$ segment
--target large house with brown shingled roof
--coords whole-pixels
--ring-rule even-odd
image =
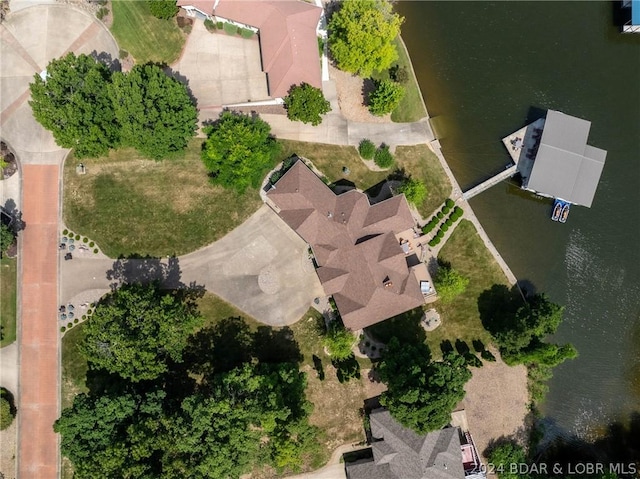
[[[281,98],[287,95],[289,88],[295,84],[306,83],[318,88],[322,88],[320,57],[316,30],[322,13],[321,8],[306,2],[297,0],[178,0],[177,5],[191,13],[196,12],[203,16],[212,17],[216,20],[237,24],[257,29],[259,33],[262,67],[267,76],[269,94],[275,98]]]
[[[301,236],[312,248],[318,267],[316,271],[327,295],[332,295],[346,327],[353,330],[358,330],[423,305],[426,300],[435,300],[435,294],[426,265],[418,260],[408,240],[414,238],[415,223],[404,195],[399,195],[372,205],[364,193],[354,190],[337,195],[299,159],[276,183],[267,194],[268,202],[285,222]]]

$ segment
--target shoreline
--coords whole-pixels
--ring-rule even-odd
[[[466,216],[474,225],[483,242],[502,270],[511,286],[517,285],[517,278],[499,252],[485,231],[470,204],[469,201],[463,198],[461,188],[447,162],[442,151],[439,140],[435,135],[431,123],[431,118],[419,83],[417,79],[409,51],[401,35],[398,35],[399,42],[403,47],[408,58],[411,69],[411,74],[420,94],[420,98],[424,109],[426,113],[426,124],[431,135],[435,139],[427,144],[438,158],[452,186],[452,198],[454,202],[464,205]]]

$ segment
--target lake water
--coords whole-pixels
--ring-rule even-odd
[[[566,307],[565,320],[554,340],[574,343],[581,356],[556,368],[543,411],[557,433],[592,438],[609,422],[627,419],[632,411],[640,411],[640,34],[622,35],[614,24],[614,4],[602,2],[424,2],[399,2],[395,8],[406,17],[403,32],[427,106],[442,143],[444,153],[463,190],[503,169],[510,159],[500,139],[523,126],[540,109],[554,109],[592,121],[589,144],[609,151],[604,171],[592,208],[573,207],[565,225],[550,221],[551,200],[537,198],[505,181],[471,200],[471,204],[490,237],[519,279],[528,281]]]

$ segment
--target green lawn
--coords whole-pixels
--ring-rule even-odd
[[[143,0],[136,1],[132,0],[112,0],[113,20],[111,30],[121,49],[128,51],[138,64],[153,62],[171,64],[179,57],[185,42],[185,36],[179,28],[175,18],[168,20],[161,20],[150,14],[148,3]]]
[[[87,169],[87,175],[76,175],[75,168],[77,161],[71,156],[66,162],[64,170],[64,221],[70,229],[95,241],[104,253],[112,257],[134,254],[157,256],[180,255],[193,251],[220,238],[243,222],[261,206],[258,190],[250,189],[241,195],[210,183],[204,166],[200,159],[201,139],[192,139],[183,158],[157,162],[143,157],[133,149],[113,150],[107,157],[82,160]]]
[[[330,145],[283,140],[278,140],[282,147],[279,161],[293,154],[297,154],[311,160],[316,167],[332,182],[344,180],[354,183],[360,190],[366,190],[385,180],[394,169],[384,172],[370,170],[362,161],[355,147],[347,146]],[[426,220],[448,198],[451,192],[451,185],[435,154],[424,144],[414,146],[399,146],[396,150],[396,167],[404,170],[406,174],[423,181],[427,187],[428,194],[422,205],[418,206],[418,211]],[[343,174],[343,167],[347,167],[351,172],[347,175]]]
[[[427,113],[422,100],[418,83],[414,73],[410,58],[407,50],[400,36],[398,36],[394,42],[398,55],[398,59],[396,64],[407,69],[409,79],[405,85],[405,94],[399,105],[391,114],[391,120],[398,123],[411,122],[417,121],[427,116]],[[386,69],[385,71],[373,74],[372,77],[377,80],[389,79],[389,73]]]
[[[79,393],[88,391],[86,386],[87,362],[77,349],[78,345],[84,338],[84,324],[77,324],[63,335],[61,345],[62,345],[61,360],[62,365],[61,398],[61,405],[63,409],[72,405],[74,397]]]
[[[0,261],[0,324],[1,332],[0,347],[6,346],[12,343],[16,340],[16,304],[17,296],[16,292],[17,282],[17,258],[2,258]]]
[[[439,346],[442,340],[449,339],[453,344],[457,338],[466,341],[471,348],[473,339],[480,339],[487,346],[491,341],[489,333],[484,329],[480,320],[477,303],[479,295],[494,284],[508,284],[507,279],[499,266],[485,246],[472,223],[466,220],[462,220],[440,252],[439,258],[450,263],[454,269],[470,279],[467,290],[448,305],[435,303],[435,308],[441,313],[442,323],[436,330],[427,334],[427,341],[433,352],[439,354],[440,350]]]

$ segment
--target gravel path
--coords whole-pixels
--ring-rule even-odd
[[[350,73],[344,72],[330,65],[329,68],[330,78],[335,82],[336,86],[341,113],[346,119],[359,122],[374,123],[391,123],[390,114],[380,117],[372,115],[364,104],[363,95],[365,88],[369,91],[372,88],[370,82]]]

